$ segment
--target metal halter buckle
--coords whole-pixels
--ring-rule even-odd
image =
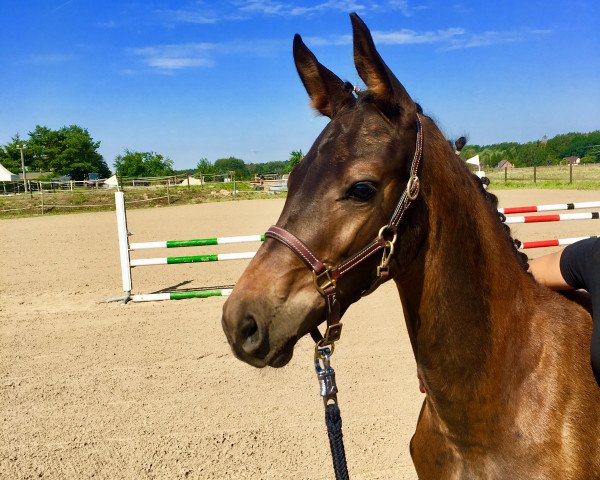
[[[326,267],[325,271],[319,274],[312,270],[314,284],[316,288],[322,296],[326,296],[325,289],[329,287],[336,288],[336,279],[332,278],[330,274],[332,267]],[[320,283],[322,279],[324,280],[322,284]]]
[[[411,176],[408,181],[406,188],[406,194],[409,200],[414,201],[418,196],[420,187],[420,183],[419,179],[417,175],[411,175]],[[413,193],[410,191],[414,188],[413,187],[415,188],[415,192]]]
[[[377,268],[377,276],[379,277],[386,276],[389,272],[389,263],[394,252],[394,246],[397,239],[397,232],[393,230],[389,225],[385,225],[378,231],[378,239],[385,239],[386,232],[392,232],[392,240],[387,240],[384,247],[381,261]]]
[[[387,276],[389,272],[389,263],[394,252],[394,243],[387,241],[385,247],[384,247],[381,261],[377,268],[377,276],[379,277],[383,276]]]

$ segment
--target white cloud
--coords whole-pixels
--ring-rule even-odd
[[[496,31],[490,31],[471,33],[460,27],[452,27],[442,30],[419,32],[408,29],[403,29],[395,31],[372,31],[374,41],[378,45],[436,44],[440,45],[442,50],[450,50],[480,47],[524,41],[537,38],[551,34],[552,30],[532,29],[524,28],[519,30],[502,32]],[[347,45],[352,43],[352,35],[333,35],[325,37],[307,37],[306,40],[309,45],[316,46],[328,46]]]
[[[144,65],[161,73],[170,73],[187,68],[212,67],[215,63],[214,56],[219,55],[251,55],[257,57],[268,57],[289,49],[289,40],[264,40],[258,39],[252,41],[240,40],[218,43],[193,43],[162,45],[137,48],[129,48],[129,53],[139,58]]]
[[[389,45],[412,44],[426,44],[443,43],[460,36],[464,35],[465,31],[461,28],[449,28],[444,30],[430,31],[420,33],[413,30],[405,29],[387,32],[373,31],[372,33],[375,43],[380,45],[384,44]],[[339,36],[319,37],[310,37],[305,40],[311,45],[346,45],[352,43],[352,35],[337,35]]]
[[[135,48],[129,49],[129,52],[139,58],[143,64],[162,73],[171,73],[174,71],[194,67],[211,67],[214,63],[211,57],[211,53],[215,48],[215,44],[209,43],[189,43],[187,44],[176,44]]]
[[[494,45],[520,42],[538,38],[551,34],[552,30],[535,29],[523,28],[519,30],[502,32],[496,31],[488,31],[466,35],[462,37],[451,38],[448,45],[443,48],[449,50],[484,47]]]
[[[179,23],[202,24],[212,24],[217,23],[218,19],[217,16],[207,11],[187,10],[182,9],[178,10],[157,10],[155,13],[168,23]]]

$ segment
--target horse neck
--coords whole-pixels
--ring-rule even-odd
[[[418,257],[407,270],[397,275],[395,279],[400,293],[408,329],[416,359],[430,394],[439,401],[473,397],[473,391],[493,380],[507,341],[519,342],[516,338],[508,339],[513,328],[508,323],[518,318],[514,305],[520,304],[520,308],[526,310],[531,303],[528,299],[528,292],[532,284],[517,259],[497,217],[458,158],[440,149],[442,153],[436,156],[426,150],[423,162],[423,200],[426,206],[426,238]],[[427,157],[444,158],[440,163]]]

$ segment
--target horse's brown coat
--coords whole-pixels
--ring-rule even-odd
[[[600,390],[594,382],[589,363],[590,314],[580,306],[536,284],[521,267],[495,213],[478,190],[475,181],[431,120],[425,117],[421,193],[401,223],[392,272],[400,294],[411,343],[427,393],[410,449],[420,479],[491,478],[546,479],[600,479]],[[415,140],[415,104],[375,50],[370,33],[362,21],[353,14],[355,66],[369,90],[355,98],[345,84],[316,60],[297,37],[294,50],[297,68],[316,109],[332,118],[305,158],[290,175],[288,199],[277,225],[300,237],[320,258],[333,265],[367,244],[387,222],[406,183]],[[308,270],[293,253],[277,242],[267,239],[241,278],[224,308],[223,326],[235,354],[254,366],[283,366],[291,357],[295,341],[324,319],[324,304],[314,288]],[[339,281],[340,300],[346,309],[375,278],[377,259],[373,259]],[[378,193],[365,203],[347,196],[350,187],[360,181],[375,184]]]

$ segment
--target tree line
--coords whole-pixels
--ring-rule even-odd
[[[14,135],[9,143],[0,146],[0,164],[13,173],[22,173],[21,152],[26,170],[47,173],[49,178],[63,177],[67,176],[74,180],[84,180],[89,173],[98,173],[101,178],[106,178],[112,175],[111,169],[98,151],[101,143],[93,139],[88,130],[77,125],[64,126],[56,131],[44,126],[37,125],[27,138],[21,138],[19,134]],[[123,153],[116,156],[113,163],[115,174],[124,177],[157,177],[174,175],[178,173],[224,175],[234,170],[237,179],[250,179],[260,175],[289,173],[295,164],[299,163],[303,156],[302,151],[292,151],[288,160],[260,163],[247,163],[235,157],[222,158],[211,162],[205,158],[201,158],[194,169],[176,171],[172,160],[159,153],[134,151],[126,148]]]
[[[479,154],[480,163],[488,168],[494,168],[503,160],[508,160],[516,167],[524,167],[554,165],[564,164],[566,157],[574,156],[580,158],[582,163],[595,163],[600,162],[600,129],[587,133],[579,133],[575,132],[557,135],[552,138],[544,138],[540,140],[521,144],[514,142],[508,142],[481,146],[477,145],[467,145],[461,152],[461,157],[467,159]]]
[[[21,146],[26,146],[22,149],[26,170],[48,172],[50,177],[70,176],[72,180],[83,180],[88,173],[97,173],[104,179],[113,173],[98,150],[100,142],[93,139],[87,129],[77,125],[65,126],[57,130],[38,125],[25,139],[16,134],[8,144],[0,146],[0,163],[13,173],[21,173]],[[507,160],[517,167],[561,164],[567,156],[581,157],[582,164],[600,162],[600,130],[587,133],[569,133],[522,144],[511,142],[488,145],[468,145],[461,151],[461,156],[466,159],[478,154],[483,165],[491,169],[503,160]],[[258,163],[246,163],[241,159],[234,157],[221,158],[212,162],[205,158],[201,158],[194,169],[176,171],[170,158],[155,152],[141,152],[125,149],[123,153],[116,156],[112,165],[117,175],[125,177],[156,177],[173,175],[177,173],[216,175],[225,175],[233,171],[237,179],[251,179],[261,175],[274,174],[280,175],[288,173],[303,159],[302,150],[293,150],[287,160]]]

